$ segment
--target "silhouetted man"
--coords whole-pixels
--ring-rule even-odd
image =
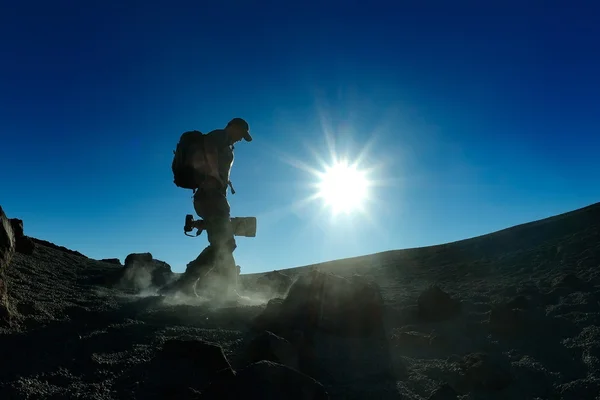
[[[236,291],[238,271],[233,255],[236,245],[230,218],[230,206],[227,200],[227,185],[231,186],[229,178],[234,159],[233,145],[243,139],[248,142],[252,141],[248,123],[240,118],[233,118],[225,128],[211,131],[204,136],[208,156],[203,162],[210,159],[218,170],[212,174],[197,174],[195,178],[198,186],[194,193],[193,200],[194,209],[198,216],[204,220],[204,229],[207,233],[209,244],[196,259],[188,264],[186,270],[179,280],[161,292],[165,293],[179,291],[189,294],[204,292],[212,297],[216,295],[222,297],[235,298],[239,296]]]

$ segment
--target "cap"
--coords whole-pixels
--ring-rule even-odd
[[[239,127],[245,131],[243,138],[248,142],[252,141],[252,137],[249,132],[249,126],[247,122],[244,119],[240,118],[234,118],[227,124],[228,126],[235,125]]]

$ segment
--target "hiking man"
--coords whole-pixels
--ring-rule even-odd
[[[233,118],[224,129],[217,129],[203,135],[196,131],[192,132],[202,137],[204,149],[201,156],[196,155],[192,157],[193,170],[190,184],[175,180],[176,186],[194,189],[193,203],[196,214],[204,220],[204,229],[207,233],[209,244],[196,259],[187,264],[187,268],[178,281],[162,290],[163,293],[181,291],[187,294],[196,294],[196,284],[203,286],[203,290],[214,291],[229,298],[239,296],[236,291],[238,270],[232,251],[237,247],[230,219],[230,206],[227,200],[227,186],[229,185],[234,193],[229,177],[234,158],[234,144],[243,139],[248,142],[252,141],[248,123],[241,118]]]

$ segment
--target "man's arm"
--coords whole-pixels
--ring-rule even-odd
[[[228,172],[222,171],[223,166],[222,163],[228,158],[226,153],[229,149],[229,142],[227,134],[224,130],[218,129],[210,132],[205,135],[205,152],[211,171],[211,175],[218,179],[218,180],[224,189],[228,184]]]

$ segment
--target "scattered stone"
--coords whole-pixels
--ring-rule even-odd
[[[287,340],[278,336],[271,332],[265,331],[253,339],[249,344],[245,351],[244,360],[245,365],[264,360],[282,364],[294,369],[299,369],[298,356],[298,350]]]
[[[10,221],[13,231],[15,238],[15,250],[22,254],[29,255],[33,254],[35,244],[32,239],[24,235],[24,229],[22,220],[13,217]]]
[[[237,372],[234,377],[213,382],[206,390],[202,391],[202,399],[213,400],[229,400],[246,398],[251,399],[278,399],[301,400],[324,400],[329,399],[329,395],[322,384],[309,376],[287,366],[269,361],[264,360],[249,365]]]
[[[429,400],[455,400],[458,398],[458,394],[452,387],[447,384],[443,384],[434,391],[428,399]]]
[[[8,299],[8,294],[5,273],[11,262],[15,251],[15,239],[12,227],[1,206],[0,208],[0,322],[5,322],[9,321],[13,313],[11,306]]]
[[[428,321],[438,321],[453,318],[461,312],[461,303],[453,298],[437,286],[432,286],[422,292],[418,299],[418,315],[421,320]]]

